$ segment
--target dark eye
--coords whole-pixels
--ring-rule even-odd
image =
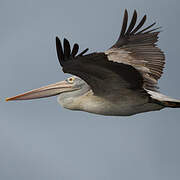
[[[73,83],[74,82],[74,78],[72,77],[71,77],[66,80],[70,83]]]

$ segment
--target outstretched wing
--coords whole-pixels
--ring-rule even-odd
[[[105,52],[108,57],[109,60],[120,63],[128,64],[134,67],[142,74],[144,81],[143,87],[147,89],[154,90],[154,92],[157,88],[157,82],[158,80],[161,76],[162,75],[165,62],[165,57],[163,52],[156,46],[156,42],[158,41],[158,35],[160,31],[155,31],[160,28],[151,28],[157,23],[154,23],[147,27],[143,29],[140,28],[144,25],[144,24],[146,20],[146,15],[144,16],[140,22],[136,25],[137,18],[137,14],[136,10],[134,11],[133,16],[130,23],[128,29],[127,27],[128,19],[128,15],[127,10],[125,10],[123,22],[121,32],[119,37],[116,43],[110,49]]]
[[[118,93],[125,94],[130,90],[142,90],[145,88],[151,90],[156,90],[157,81],[161,76],[163,69],[165,59],[163,53],[156,45],[158,38],[159,31],[155,32],[156,29],[151,29],[155,24],[155,23],[141,30],[141,26],[142,27],[146,20],[146,14],[136,26],[137,14],[135,10],[131,21],[127,29],[128,18],[128,14],[126,9],[124,15],[123,23],[120,35],[117,42],[108,50],[103,53],[95,53],[84,55],[88,49],[85,49],[84,51],[77,55],[79,47],[78,44],[74,44],[72,52],[68,40],[64,39],[63,47],[62,49],[61,41],[56,37],[56,45],[58,58],[64,72],[73,74],[78,76],[86,81],[91,87],[95,94],[101,95],[103,94],[107,95],[109,93],[113,91]]]
[[[107,55],[104,53],[93,53],[86,55],[82,55],[89,49],[86,49],[78,55],[77,55],[79,47],[77,44],[74,44],[72,52],[68,40],[64,39],[63,48],[61,42],[57,36],[56,38],[56,45],[58,58],[60,63],[63,68],[63,72],[72,74],[77,76],[81,78],[87,82],[91,87],[93,91],[96,95],[103,96],[113,92],[113,94],[120,93],[123,95],[127,94],[127,90],[142,90],[143,80],[141,75],[135,68],[130,65],[109,61]]]

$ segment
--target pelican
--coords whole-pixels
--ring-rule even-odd
[[[171,98],[160,93],[157,86],[158,80],[162,75],[165,62],[165,58],[164,54],[156,44],[158,40],[159,28],[154,28],[155,23],[152,24],[144,28],[143,26],[146,20],[146,14],[137,24],[137,13],[135,9],[128,27],[128,13],[125,9],[121,31],[117,42],[110,48],[104,52],[96,52],[88,54],[84,54],[88,51],[88,48],[78,54],[79,46],[76,42],[71,49],[69,41],[66,39],[63,40],[63,47],[60,38],[56,37],[56,47],[58,59],[64,73],[72,74],[73,76],[63,81],[43,87],[6,99],[6,101],[15,100],[26,100],[53,96],[58,94],[58,102],[65,108],[72,110],[79,110],[102,115],[119,116],[128,116],[144,112],[160,110],[167,107],[174,108],[180,108],[180,100]]]

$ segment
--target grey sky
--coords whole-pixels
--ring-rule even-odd
[[[180,117],[180,109],[166,109],[159,112],[151,112],[128,117],[106,117],[80,112],[71,111],[61,108],[56,101],[56,97],[23,102],[0,102],[0,179],[5,180],[108,180],[153,180],[180,180]],[[130,14],[136,9],[141,18],[146,12],[148,16],[148,23],[156,22],[163,27],[163,31],[160,35],[159,45],[166,53],[166,67],[159,85],[162,92],[173,97],[180,98],[179,72],[180,62],[178,55],[180,51],[179,41],[180,21],[180,4],[178,0],[126,0],[96,1],[75,0],[70,1],[66,0],[30,0],[0,0],[0,60],[0,80],[1,84],[0,95],[2,99],[25,91],[62,80],[67,77],[61,70],[56,56],[55,45],[55,36],[62,38],[66,37],[72,43],[77,42],[82,49],[89,47],[91,51],[102,51],[110,47],[116,40],[119,34],[125,7]]]

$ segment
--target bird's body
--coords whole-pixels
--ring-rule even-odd
[[[160,28],[151,28],[156,24],[154,23],[145,28],[142,28],[146,20],[146,14],[137,25],[137,13],[135,10],[128,27],[128,14],[126,9],[125,11],[120,36],[115,44],[105,52],[96,52],[84,55],[88,49],[86,49],[77,55],[79,48],[79,44],[74,44],[72,51],[68,40],[64,38],[63,47],[59,38],[56,36],[56,46],[58,59],[61,66],[62,66],[63,72],[72,74],[76,76],[67,79],[67,80],[31,91],[8,99],[6,100],[22,100],[46,97],[58,95],[58,102],[65,108],[73,110],[79,110],[102,115],[127,116],[139,113],[159,110],[167,107],[171,107],[175,108],[180,107],[180,100],[170,98],[162,94],[157,91],[157,83],[163,72],[165,61],[164,54],[156,45],[160,31],[155,31]]]
[[[121,96],[119,93],[119,97],[115,97],[110,95],[106,97],[102,97],[96,96],[94,95],[92,90],[90,90],[81,96],[74,97],[68,96],[64,97],[62,92],[62,94],[58,96],[58,101],[61,105],[63,107],[72,110],[79,110],[97,114],[112,116],[112,115],[117,116],[127,116],[135,114],[144,112],[151,111],[159,110],[163,108],[163,106],[158,104],[149,102],[149,98],[148,97],[144,97],[140,94],[136,94],[130,93],[125,96]]]

